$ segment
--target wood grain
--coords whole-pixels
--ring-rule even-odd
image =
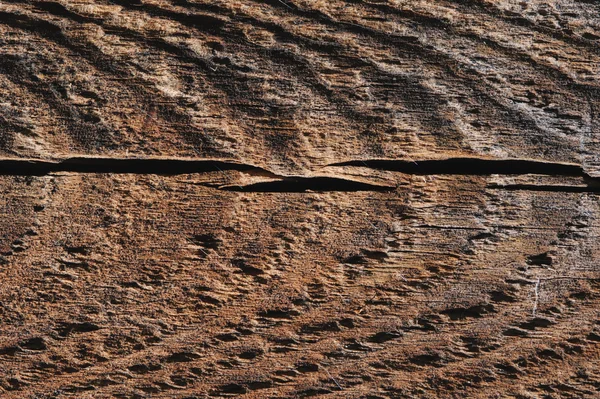
[[[1,398],[196,398],[219,397],[272,398],[595,398],[600,390],[600,321],[599,216],[600,4],[588,0],[487,1],[283,0],[190,1],[184,0],[0,0],[0,385]]]

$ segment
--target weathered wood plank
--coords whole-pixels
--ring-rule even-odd
[[[106,397],[117,394],[169,396],[180,391],[222,394],[229,390],[249,391],[249,395],[292,397],[310,389],[343,397],[415,395],[460,392],[484,396],[499,391],[514,395],[576,387],[579,396],[595,391],[598,268],[595,261],[599,250],[595,224],[599,210],[596,194],[513,191],[485,188],[499,177],[389,175],[404,184],[393,192],[319,193],[229,193],[201,185],[209,177],[201,175],[160,176],[66,174],[23,180],[5,177],[3,183],[34,196],[37,213],[29,212],[24,204],[6,203],[5,214],[23,213],[17,230],[13,219],[3,222],[15,231],[2,247],[14,246],[2,269],[2,317],[3,367],[13,373],[2,381],[9,398],[62,390],[63,395]],[[44,349],[27,347],[33,337]]]
[[[232,158],[284,172],[309,170],[324,164],[352,159],[381,158],[421,159],[468,155],[576,162],[592,173],[596,172],[599,95],[598,4],[568,0],[524,3],[475,1],[405,2],[291,2],[111,1],[11,1],[3,1],[0,17],[2,37],[0,75],[3,94],[3,152],[37,158],[69,157],[73,154],[202,156]]]
[[[452,397],[577,398],[598,396],[600,275],[598,145],[600,5],[590,1],[566,0],[517,2],[476,0],[414,1],[195,0],[81,1],[0,0],[0,396],[8,398],[77,398],[332,397],[347,398]]]

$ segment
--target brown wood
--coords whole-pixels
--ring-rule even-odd
[[[0,0],[0,385],[1,398],[194,398],[217,397],[273,398],[314,397],[349,398],[592,398],[600,396],[600,281],[598,232],[600,173],[598,110],[600,106],[600,4],[581,0],[524,1],[452,0],[443,1],[169,0],[74,1]]]

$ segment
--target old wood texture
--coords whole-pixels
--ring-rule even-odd
[[[121,0],[0,0],[0,398],[305,398],[595,398],[600,396],[600,123],[600,3],[589,0],[331,0]]]

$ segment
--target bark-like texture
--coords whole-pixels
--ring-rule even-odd
[[[244,397],[435,398],[442,397],[591,398],[600,396],[600,269],[599,216],[600,5],[593,1],[567,0],[517,2],[476,0],[421,1],[187,0],[89,1],[0,0],[0,307],[0,397],[5,398],[166,398]]]

